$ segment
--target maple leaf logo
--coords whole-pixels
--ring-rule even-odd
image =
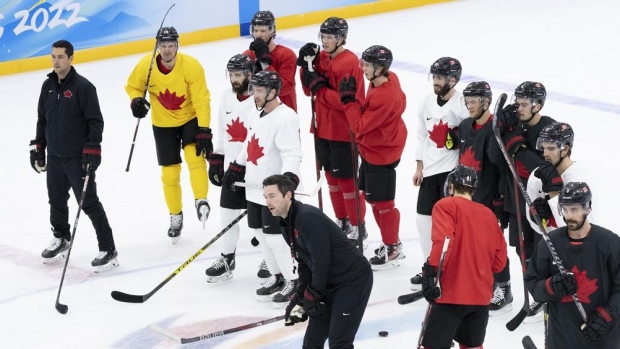
[[[162,104],[162,106],[168,110],[177,110],[181,109],[181,105],[185,102],[186,99],[184,95],[182,96],[177,96],[175,92],[171,93],[167,88],[164,93],[160,92],[158,98],[157,96],[158,101]]]
[[[465,166],[473,167],[476,172],[480,172],[481,170],[481,166],[480,161],[476,159],[475,153],[472,149],[471,147],[467,148],[464,152],[460,154],[459,163]]]
[[[253,134],[251,140],[248,142],[247,151],[248,156],[247,159],[248,162],[252,162],[255,166],[258,166],[257,162],[259,158],[263,157],[264,155],[263,151],[264,147],[259,146],[259,141],[256,137],[255,139],[255,134]]]
[[[230,124],[227,124],[227,133],[229,134],[230,138],[229,142],[244,142],[247,136],[247,129],[244,124],[245,123],[240,121],[240,117],[235,118],[237,119],[232,120]]]
[[[434,124],[432,130],[428,131],[429,137],[432,141],[436,143],[437,148],[443,148],[445,145],[447,137],[449,130],[448,123],[443,123],[442,119],[438,124]]]
[[[68,90],[64,92],[64,97],[69,98],[71,98],[73,94],[72,93],[70,90]]]
[[[580,302],[589,304],[591,301],[589,297],[592,294],[598,289],[597,282],[598,278],[590,279],[587,276],[587,271],[579,271],[576,265],[570,270],[574,273],[577,283],[578,287],[577,291],[577,295],[580,301]],[[571,295],[562,298],[561,302],[565,303],[574,301]]]

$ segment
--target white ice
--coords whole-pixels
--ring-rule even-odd
[[[217,242],[144,304],[122,304],[109,297],[112,290],[141,294],[149,292],[219,231],[219,189],[211,186],[209,194],[212,210],[205,233],[195,215],[186,167],[183,172],[185,227],[181,240],[173,247],[166,235],[168,216],[162,193],[150,122],[146,119],[141,123],[130,173],[124,171],[136,121],[131,115],[124,87],[128,75],[142,54],[84,64],[76,63],[77,70],[97,86],[105,123],[103,161],[97,177],[99,194],[113,227],[121,267],[107,273],[95,276],[89,263],[97,253],[95,234],[88,218],[82,214],[60,300],[69,306],[69,313],[61,316],[54,308],[63,263],[44,267],[39,256],[50,238],[45,177],[34,172],[28,164],[28,142],[35,135],[36,107],[40,87],[49,69],[0,78],[0,92],[4,131],[0,141],[0,172],[2,232],[0,246],[0,346],[10,348],[169,348],[181,346],[146,327],[153,323],[178,334],[194,336],[274,317],[284,313],[254,299],[254,291],[260,284],[255,275],[261,257],[258,249],[251,246],[245,219],[237,253],[237,268],[231,281],[207,285],[204,270],[220,255]],[[440,56],[458,57],[464,68],[460,89],[470,81],[484,79],[491,84],[495,97],[504,91],[510,95],[518,84],[529,79],[544,82],[549,95],[542,113],[572,124],[577,135],[573,159],[587,163],[594,172],[591,181],[603,190],[594,193],[594,205],[600,225],[618,231],[614,197],[619,166],[617,156],[620,105],[617,101],[618,63],[619,2],[610,0],[591,1],[535,0],[512,1],[474,0],[440,4],[349,20],[350,30],[347,47],[358,54],[370,45],[383,44],[394,51],[393,70],[398,74],[409,101],[404,117],[409,131],[408,143],[398,170],[397,206],[402,212],[401,235],[407,257],[396,270],[376,272],[372,296],[355,343],[358,348],[412,348],[417,340],[426,304],[425,300],[405,306],[397,305],[396,297],[409,292],[409,278],[419,270],[422,260],[415,220],[417,188],[413,186],[416,114],[420,99],[433,90],[427,76],[429,65]],[[300,348],[305,325],[286,327],[280,322],[225,337],[205,340],[186,347],[217,348]],[[530,335],[541,349],[543,345],[543,323],[522,325],[514,332],[507,331],[504,324],[515,315],[523,302],[522,275],[515,251],[510,249],[514,310],[508,314],[489,319],[485,348],[521,348],[521,337]],[[224,66],[231,56],[246,49],[250,41],[246,37],[193,46],[181,46],[181,50],[198,58],[203,63],[213,100],[211,106],[215,115],[220,94],[230,87],[224,76]],[[298,101],[304,151],[303,176],[307,183],[314,179],[313,139],[307,131],[310,123],[310,101],[303,95],[298,82]],[[317,40],[318,25],[278,31],[278,41],[296,50],[305,42]],[[369,210],[366,223],[370,232],[369,257],[380,242],[378,229]],[[77,205],[70,199],[70,221],[72,225]],[[378,338],[379,330],[389,331],[389,338]],[[329,208],[328,196],[324,194],[325,207]]]

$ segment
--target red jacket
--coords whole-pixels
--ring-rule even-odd
[[[295,80],[296,62],[297,58],[294,52],[290,49],[281,45],[276,45],[275,49],[270,52],[272,59],[272,63],[267,70],[276,71],[280,75],[282,82],[282,86],[279,97],[282,102],[297,112],[297,103],[295,87]],[[248,55],[254,60],[256,65],[261,65],[256,59],[255,53],[249,49],[242,53]]]
[[[353,103],[349,103],[344,106],[348,121],[357,142],[361,156],[369,163],[375,165],[385,165],[393,163],[400,159],[405,146],[407,131],[402,115],[406,106],[406,97],[400,86],[399,80],[395,73],[389,72],[389,80],[377,88],[370,82],[365,102],[357,100]],[[362,83],[358,80],[358,86]]]
[[[437,202],[432,211],[432,248],[429,261],[430,266],[438,267],[445,236],[450,236],[450,241],[444,262],[441,278],[442,297],[437,299],[437,303],[446,304],[477,305],[488,305],[492,297],[493,289],[493,274],[502,270],[507,262],[507,245],[494,213],[485,206],[462,197],[446,197]]]
[[[315,70],[326,77],[329,83],[330,87],[326,88],[322,88],[317,91],[315,102],[315,107],[317,127],[317,136],[323,139],[347,142],[351,141],[350,133],[350,129],[340,97],[338,89],[340,81],[346,76],[353,76],[358,83],[356,97],[360,102],[364,102],[364,76],[362,71],[359,66],[359,60],[357,56],[350,51],[345,49],[332,60],[328,53],[324,51],[320,52],[314,66]],[[302,88],[306,96],[310,96],[310,90],[304,87]],[[302,67],[299,72],[301,77],[306,67]],[[311,132],[314,130],[311,124]]]

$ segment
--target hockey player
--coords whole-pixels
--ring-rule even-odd
[[[295,69],[296,57],[294,52],[290,49],[282,45],[275,43],[276,31],[275,17],[271,11],[257,11],[251,21],[250,32],[254,41],[251,42],[248,50],[242,53],[249,55],[255,62],[255,72],[265,70],[278,72],[282,80],[282,87],[279,97],[281,101],[295,111],[297,111],[297,103],[295,85]]]
[[[319,36],[323,48],[317,55],[318,47],[315,43],[307,43],[300,49],[297,63],[300,67],[300,76],[304,93],[315,98],[313,102],[316,116],[316,124],[310,127],[316,134],[315,150],[317,159],[325,173],[325,177],[329,187],[329,194],[337,223],[351,240],[357,241],[360,230],[364,231],[364,240],[367,235],[363,226],[366,210],[363,192],[358,197],[360,202],[357,202],[355,192],[356,188],[355,181],[356,175],[353,163],[359,160],[353,158],[351,129],[349,125],[337,90],[339,82],[346,76],[351,76],[360,82],[355,93],[355,98],[362,102],[364,101],[363,71],[359,66],[359,59],[355,54],[344,47],[348,34],[348,25],[345,19],[331,16],[320,25]],[[308,70],[307,57],[312,57],[313,71]],[[358,218],[358,205],[360,210]]]
[[[420,106],[418,112],[418,123],[416,135],[417,143],[415,158],[417,164],[416,171],[413,177],[413,186],[420,186],[417,201],[417,210],[416,223],[424,258],[429,256],[431,248],[431,214],[433,206],[443,195],[443,188],[447,175],[458,163],[458,144],[452,144],[446,148],[447,135],[449,131],[457,128],[461,121],[469,117],[462,95],[455,87],[461,78],[462,66],[457,59],[450,57],[440,57],[430,67],[434,93],[427,95]],[[417,274],[411,280],[412,285],[421,285],[421,274]]]
[[[92,83],[77,73],[73,66],[74,48],[70,42],[63,40],[53,42],[51,53],[53,69],[42,85],[37,111],[36,138],[30,142],[30,164],[37,173],[47,172],[47,186],[50,209],[50,219],[53,235],[50,245],[41,253],[45,263],[51,263],[65,256],[70,244],[71,235],[67,202],[69,198],[69,189],[72,189],[76,199],[80,199],[84,184],[85,171],[88,164],[90,173],[89,181],[82,206],[84,213],[90,218],[96,233],[100,252],[91,263],[96,271],[103,271],[118,266],[117,253],[111,228],[105,211],[98,197],[95,182],[96,172],[101,162],[101,146],[104,123],[100,108],[96,89]],[[50,156],[46,158],[46,150]]]
[[[428,261],[423,265],[422,281],[424,297],[428,300],[431,306],[422,343],[425,348],[441,349],[450,347],[453,339],[459,343],[461,348],[482,348],[489,316],[488,309],[488,301],[492,295],[493,279],[492,274],[501,271],[507,264],[507,246],[494,214],[488,207],[472,200],[479,184],[476,172],[472,167],[458,165],[447,177],[445,198],[438,201],[432,210],[432,249]],[[449,247],[443,262],[440,287],[434,285],[445,238],[450,237]]]
[[[546,344],[549,349],[571,348],[588,349],[598,348],[613,349],[620,349],[620,331],[618,319],[620,315],[620,252],[620,239],[617,234],[597,225],[590,223],[588,216],[592,206],[592,192],[585,182],[571,182],[563,186],[558,196],[558,208],[566,225],[549,233],[549,237],[559,259],[566,270],[565,274],[560,274],[556,263],[544,241],[539,242],[533,252],[525,278],[526,285],[536,301],[546,302],[549,317]],[[585,324],[572,298],[573,293],[577,295],[587,315]]]
[[[133,117],[144,118],[153,103],[152,121],[158,162],[162,169],[162,180],[165,199],[170,215],[170,224],[168,235],[174,244],[179,240],[183,226],[182,195],[180,183],[181,159],[179,152],[182,148],[188,166],[198,219],[203,223],[208,218],[210,207],[207,200],[208,184],[205,156],[213,151],[212,134],[210,127],[210,94],[207,88],[203,67],[195,58],[179,52],[179,35],[174,27],[162,27],[157,34],[157,42],[159,53],[156,57],[156,66],[150,69],[151,55],[144,56],[133,70],[127,81],[126,90],[130,98]],[[144,89],[147,81],[150,104],[144,97]]]
[[[488,83],[484,81],[471,82],[463,91],[464,101],[471,118],[462,121],[458,128],[458,137],[450,136],[454,143],[459,139],[459,163],[473,168],[477,173],[479,185],[472,197],[473,201],[481,203],[493,211],[493,198],[499,196],[499,178],[500,174],[498,166],[489,159],[489,145],[493,137],[492,128],[492,115],[490,109],[492,98],[492,92]],[[495,282],[499,284],[489,307],[489,315],[500,315],[511,310],[513,300],[510,283],[509,261],[506,266],[502,271],[495,275]]]
[[[248,226],[253,229],[262,249],[264,259],[273,278],[256,291],[259,301],[273,301],[275,307],[285,307],[298,286],[298,277],[294,269],[294,264],[287,243],[283,240],[275,218],[264,204],[262,185],[264,178],[274,174],[284,174],[299,184],[300,167],[302,155],[299,133],[299,118],[293,110],[279,101],[278,97],[281,87],[281,80],[277,72],[263,71],[253,74],[250,85],[250,92],[253,96],[255,105],[260,114],[256,113],[248,122],[249,131],[241,151],[230,164],[222,179],[222,186],[236,192],[235,182],[245,181],[248,217]]]
[[[359,172],[359,188],[365,192],[365,198],[371,205],[373,214],[381,232],[382,243],[370,260],[373,270],[382,270],[399,266],[399,259],[405,258],[399,237],[400,211],[395,207],[396,177],[395,169],[399,163],[406,142],[407,130],[402,115],[406,107],[406,97],[401,88],[397,75],[389,70],[393,57],[392,52],[384,46],[376,45],[368,48],[363,52],[360,63],[366,78],[370,82],[365,102],[357,99],[358,83],[354,76],[346,77],[341,80],[339,86],[340,97],[350,126],[354,134],[362,160]]]
[[[285,311],[285,326],[291,326],[298,322],[306,321],[310,317],[303,341],[303,348],[323,348],[325,341],[329,339],[329,348],[352,348],[354,340],[365,311],[372,290],[373,276],[369,263],[358,249],[348,241],[346,236],[336,224],[317,208],[294,200],[295,183],[284,175],[273,175],[263,181],[266,203],[272,214],[278,218],[279,225],[283,228],[282,235],[290,245],[291,252],[298,261],[300,282],[297,292],[293,294]]]

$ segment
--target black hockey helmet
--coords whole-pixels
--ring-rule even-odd
[[[391,51],[387,48],[383,46],[379,45],[373,45],[365,50],[362,54],[361,59],[366,62],[372,63],[375,70],[380,66],[384,66],[383,73],[387,73],[388,72],[393,60],[393,56]]]
[[[546,98],[546,90],[543,84],[538,82],[526,81],[521,84],[515,89],[514,96],[517,98],[525,98],[531,100],[533,105],[537,104],[544,105]]]
[[[540,131],[536,144],[536,149],[540,150],[544,150],[543,143],[551,143],[557,145],[561,150],[568,144],[572,149],[574,142],[574,133],[572,128],[569,124],[561,122],[554,122],[547,125]]]
[[[558,197],[558,209],[562,214],[562,206],[567,205],[579,204],[585,206],[583,207],[587,210],[591,209],[592,193],[587,183],[583,182],[570,182],[565,184],[560,193]]]
[[[254,15],[251,21],[251,25],[254,26],[267,26],[271,29],[275,31],[275,18],[272,12],[270,11],[259,11],[254,14]]]
[[[320,33],[327,34],[331,34],[346,38],[348,34],[348,25],[345,19],[338,17],[330,17],[323,22],[320,27]]]
[[[158,42],[171,41],[178,41],[179,37],[179,35],[176,29],[172,26],[170,27],[162,27],[158,32],[156,38]]]
[[[242,70],[246,71],[253,72],[254,68],[254,62],[250,56],[243,54],[237,54],[230,58],[227,64],[227,70]]]
[[[492,98],[492,92],[489,84],[485,81],[478,81],[469,83],[463,91],[463,96],[466,97],[474,96],[481,97],[485,97],[489,98],[489,104]]]
[[[250,83],[251,87],[259,86],[267,88],[267,96],[273,88],[275,90],[278,97],[281,89],[281,79],[279,75],[276,71],[260,71],[252,76]]]
[[[462,69],[461,63],[457,59],[450,57],[441,57],[432,64],[430,68],[430,74],[450,77],[451,76],[455,77],[457,83],[459,82],[461,77]]]
[[[471,167],[460,164],[452,170],[448,175],[445,182],[444,187],[444,195],[449,196],[448,190],[450,184],[455,185],[461,185],[465,186],[470,187],[474,190],[476,190],[478,183],[476,171]]]

